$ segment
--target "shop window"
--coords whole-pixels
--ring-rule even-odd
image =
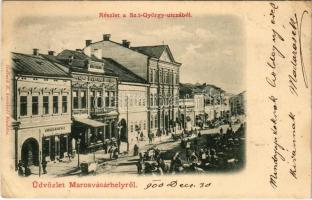
[[[78,109],[78,91],[73,91],[73,109]]]
[[[43,96],[43,114],[49,114],[49,96]]]
[[[62,111],[63,113],[67,113],[67,109],[68,111],[67,106],[67,96],[62,96]]]
[[[22,116],[26,116],[27,114],[27,96],[20,96],[20,115]]]
[[[33,96],[32,99],[32,115],[38,115],[39,111],[39,108],[38,105],[39,107],[38,96]]]
[[[58,96],[53,96],[53,113],[56,114],[58,113]]]
[[[86,91],[82,91],[80,92],[81,102],[81,108],[85,109],[87,104]]]

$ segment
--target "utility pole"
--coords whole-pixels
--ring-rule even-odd
[[[38,144],[39,148],[39,160],[38,158],[39,162],[39,178],[41,175],[41,166],[42,160],[41,162],[42,158],[42,142],[41,135],[41,131],[39,128],[39,146]]]
[[[129,131],[128,130],[129,122],[128,118],[129,120],[128,111],[129,113],[128,108],[129,110],[128,106],[129,108],[128,99],[128,94],[126,97],[126,119],[127,123],[126,126],[127,140],[127,152],[129,152]]]
[[[79,154],[80,148],[80,139],[79,137],[77,141],[77,145],[78,159],[78,169],[80,166],[80,152]]]

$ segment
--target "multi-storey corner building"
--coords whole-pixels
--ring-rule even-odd
[[[245,113],[246,99],[246,93],[245,91],[233,96],[229,99],[229,101],[230,109],[233,116],[242,115],[246,114]]]
[[[124,39],[121,44],[110,40],[110,34],[103,34],[103,40],[96,42],[89,40],[86,41],[86,46],[83,50],[87,55],[99,58],[111,58],[113,59],[145,80],[149,85],[147,93],[148,117],[148,129],[154,132],[159,131],[170,131],[174,126],[178,116],[179,96],[179,74],[181,63],[176,62],[168,46],[168,45],[134,47],[130,47],[130,42]]]
[[[12,53],[13,83],[13,118],[16,124],[14,137],[15,145],[15,165],[21,160],[25,165],[39,165],[42,159],[53,160],[64,157],[69,150],[69,135],[71,131],[71,126],[72,122],[71,117],[71,79],[69,74],[54,64],[38,54],[38,49],[34,49],[33,55],[29,55],[17,53]]]
[[[77,149],[75,144],[79,141],[80,147],[80,151],[89,152],[103,147],[112,138],[118,139],[118,125],[117,98],[118,86],[117,75],[106,67],[106,63],[94,57],[89,57],[79,50],[74,51],[70,50],[64,50],[56,56],[50,55],[45,56],[56,63],[60,63],[68,73],[70,73],[72,77],[72,113],[74,122],[73,123],[71,136],[77,141],[73,143],[73,150]]]
[[[210,121],[213,120],[225,117],[229,111],[228,108],[227,103],[226,105],[225,91],[215,86],[211,86],[209,85],[203,90],[205,94],[205,108],[206,120]]]

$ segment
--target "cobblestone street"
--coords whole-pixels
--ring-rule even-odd
[[[55,177],[78,176],[83,176],[88,175],[88,176],[104,174],[137,174],[137,166],[138,156],[133,156],[133,147],[130,147],[130,150],[128,154],[124,153],[120,154],[118,159],[113,160],[109,158],[109,153],[105,154],[103,150],[100,150],[94,153],[84,154],[79,154],[80,163],[89,162],[93,162],[94,160],[98,163],[96,172],[88,174],[83,174],[79,168],[78,170],[78,158],[77,154],[72,160],[65,159],[61,162],[49,162],[47,166],[48,174],[41,174],[41,176]],[[185,150],[181,146],[181,140],[173,140],[171,136],[163,136],[160,138],[155,138],[153,144],[148,144],[148,141],[145,140],[138,143],[140,152],[143,152],[152,147],[155,146],[164,154],[167,160],[171,159],[175,152],[182,152],[182,157],[185,161]],[[208,134],[213,134],[218,133],[221,127],[225,130],[227,129],[228,125],[223,125],[218,128],[212,129],[202,130],[201,133],[204,136]],[[39,176],[39,167],[32,167],[31,170],[33,176]],[[234,131],[238,129],[238,125],[233,126]],[[198,143],[205,143],[205,139],[203,139]]]

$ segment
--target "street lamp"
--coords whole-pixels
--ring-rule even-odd
[[[80,148],[80,143],[81,139],[79,138],[78,137],[77,144],[78,158],[78,169],[80,166],[80,152],[79,154]]]

